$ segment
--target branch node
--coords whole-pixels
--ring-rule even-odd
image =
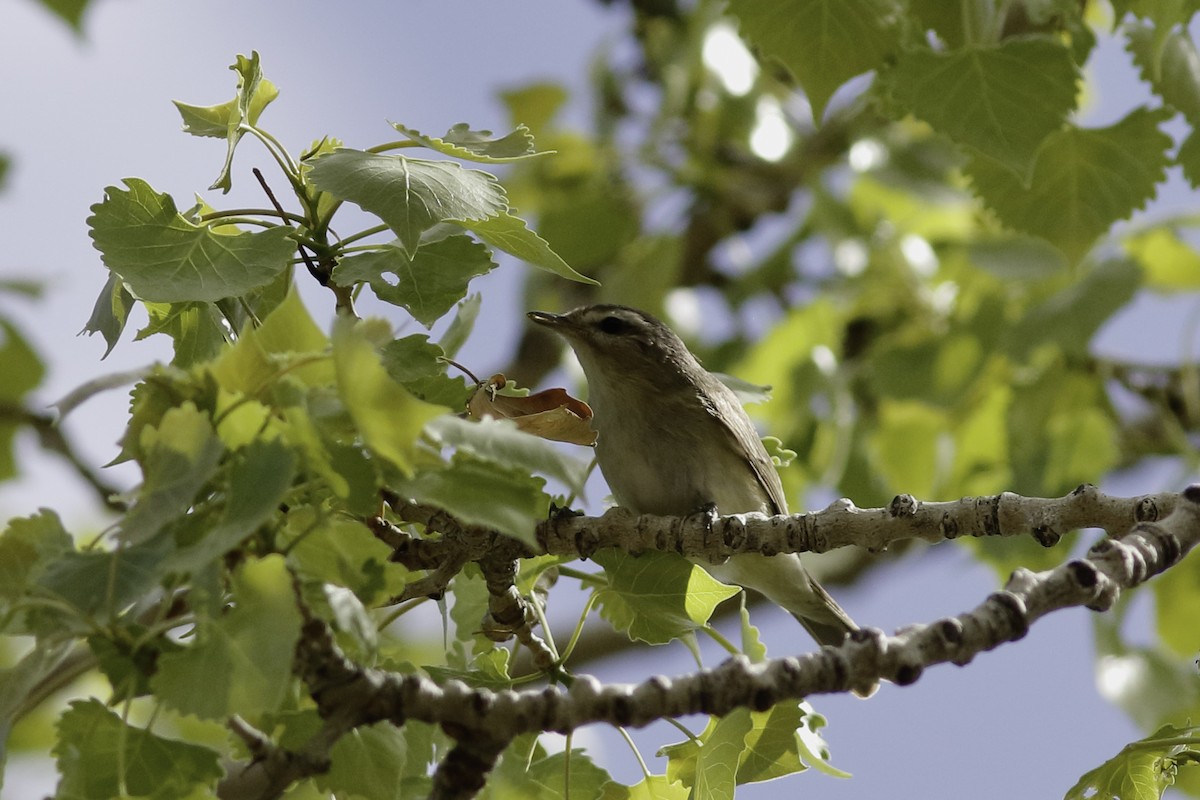
[[[894,497],[888,507],[888,513],[893,518],[911,517],[915,516],[920,503],[910,494],[899,494]]]

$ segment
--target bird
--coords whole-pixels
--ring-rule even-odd
[[[714,506],[719,514],[759,512],[769,515],[789,513],[780,477],[755,428],[734,392],[704,367],[666,323],[643,311],[623,305],[600,304],[581,307],[564,314],[530,311],[527,318],[564,338],[574,351],[586,377],[599,467],[617,504],[636,514],[683,516]],[[723,564],[698,564],[718,580],[758,591],[794,616],[819,644],[837,646],[859,627],[805,568],[798,555],[745,553],[732,556]]]

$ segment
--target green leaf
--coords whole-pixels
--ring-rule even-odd
[[[215,791],[216,783],[224,774],[217,752],[205,747],[160,737],[140,728],[129,726],[96,699],[74,701],[58,722],[58,741],[53,750],[57,761],[60,780],[55,797],[59,800],[93,800],[97,798],[142,797],[158,800],[175,800],[189,796],[191,790],[202,787]]]
[[[1183,173],[1189,184],[1193,189],[1200,188],[1200,132],[1194,130],[1180,146],[1176,154],[1175,161],[1182,169]]]
[[[451,378],[447,373],[446,355],[439,345],[429,341],[428,336],[421,334],[415,334],[387,343],[381,350],[382,362],[389,375],[420,399],[456,410],[464,408],[472,390],[462,377]]]
[[[772,3],[753,0],[730,0],[729,11],[741,21],[741,32],[767,55],[777,58],[791,70],[803,88],[812,106],[815,121],[820,122],[829,99],[840,86],[854,76],[879,67],[898,45],[898,32],[891,26],[888,5],[880,0],[776,0]]]
[[[977,192],[1004,224],[1016,230],[1040,236],[1058,247],[1073,262],[1079,261],[1092,246],[1093,242],[1116,222],[1127,217],[1155,194],[1156,184],[1163,180],[1168,160],[1166,154],[1173,142],[1157,127],[1168,117],[1168,111],[1137,108],[1116,125],[1101,129],[1070,128],[1051,135],[1043,145],[1027,188],[1010,170],[989,159],[974,157],[966,169]]]
[[[0,319],[0,329],[3,333],[3,342],[0,346],[0,375],[4,376],[0,383],[0,402],[14,409],[14,413],[4,415],[0,422],[0,481],[16,476],[17,471],[14,450],[14,440],[18,430],[26,424],[21,414],[26,395],[40,383],[45,373],[45,368],[37,354],[15,327],[5,320]]]
[[[1180,754],[1185,748],[1178,743],[1181,738],[1196,738],[1196,728],[1181,729],[1167,724],[1146,738],[1125,746],[1117,755],[1098,767],[1084,774],[1067,793],[1064,800],[1079,800],[1117,798],[1124,800],[1159,800],[1174,781],[1173,757]]]
[[[167,410],[158,427],[145,427],[140,435],[141,463],[145,477],[134,506],[120,523],[119,535],[123,542],[136,543],[148,540],[166,524],[186,513],[192,506],[197,493],[215,473],[224,449],[207,416],[190,403]]]
[[[615,783],[605,784],[602,800],[688,800],[690,793],[689,788],[677,781],[673,781],[662,775],[648,775],[640,782],[628,787]]]
[[[474,131],[465,123],[457,123],[441,138],[426,135],[399,123],[391,122],[392,127],[414,142],[448,156],[481,163],[506,163],[549,154],[554,151],[535,152],[533,138],[528,128],[520,124],[509,134],[500,138],[492,138],[492,132],[486,130]]]
[[[1171,569],[1161,575],[1151,584],[1155,599],[1155,619],[1158,635],[1162,644],[1181,657],[1195,657],[1197,649],[1193,626],[1188,625],[1188,610],[1200,607],[1200,570],[1193,569]]]
[[[1011,38],[995,45],[973,44],[943,54],[924,49],[903,52],[894,68],[885,73],[888,92],[908,111],[958,143],[972,147],[1009,168],[1024,180],[1030,177],[1039,148],[1048,136],[1058,130],[1074,107],[1079,73],[1067,48],[1057,40],[1043,37]]]
[[[0,775],[4,772],[6,751],[12,727],[18,715],[24,711],[31,698],[31,692],[46,679],[53,675],[70,651],[74,643],[70,637],[55,636],[45,639],[41,639],[12,666],[0,670]]]
[[[1171,28],[1165,31],[1160,31],[1145,23],[1133,23],[1126,26],[1127,47],[1140,71],[1142,77],[1166,103],[1182,113],[1193,127],[1200,123],[1200,71],[1197,67],[1200,56],[1186,29]]]
[[[160,656],[158,673],[150,680],[156,695],[175,710],[207,719],[221,719],[235,713],[254,721],[263,714],[278,710],[291,691],[294,648],[302,625],[290,576],[282,556],[273,555],[243,564],[232,576],[233,610],[214,619],[202,617],[198,623],[195,643],[183,650]]]
[[[537,746],[531,755],[528,743],[531,737],[521,737],[507,749],[479,795],[480,800],[561,800],[565,797],[590,799],[600,797],[601,788],[610,780],[608,773],[596,765],[584,751],[579,749],[547,755]]]
[[[580,491],[588,473],[588,462],[563,454],[561,449],[547,440],[519,430],[511,421],[494,419],[468,420],[445,414],[426,425],[426,432],[437,442],[503,466],[516,467],[527,472],[541,472],[562,482],[572,491]]]
[[[737,784],[743,784],[770,780],[808,770],[808,765],[802,760],[798,744],[797,731],[806,724],[806,718],[812,710],[804,704],[794,701],[780,703],[765,712],[748,712],[751,722],[751,729],[745,734],[743,748],[738,757]]]
[[[705,733],[703,744],[696,758],[693,791],[697,797],[732,800],[737,782],[737,765],[744,748],[746,734],[750,732],[751,724],[748,709],[738,708],[716,722],[718,723]]]
[[[170,567],[182,571],[194,571],[220,558],[233,549],[276,514],[291,485],[296,470],[297,458],[294,451],[279,441],[254,440],[236,453],[229,474],[225,497],[225,506],[218,521],[213,525],[205,527],[199,540],[181,548],[169,560]]]
[[[1117,432],[1107,410],[1109,401],[1102,381],[1098,376],[1080,374],[1054,365],[1036,379],[1016,386],[1007,417],[1008,447],[1013,478],[1012,491],[1027,495],[1052,497],[1067,493],[1082,483],[1097,483],[1118,457]],[[1061,555],[1031,542],[1025,552],[1040,555],[1030,569],[1048,568],[1061,560]],[[1039,436],[1030,436],[1029,431],[1039,431]]]
[[[77,33],[82,32],[82,18],[90,3],[90,0],[37,0],[42,6],[63,20]]]
[[[262,75],[258,53],[253,51],[250,59],[240,54],[230,69],[238,73],[238,91],[235,97],[221,104],[205,106],[198,106],[176,101],[172,101],[183,118],[185,132],[198,137],[226,138],[236,133],[237,127],[243,122],[255,125],[264,108],[278,96],[279,92],[276,86]]]
[[[155,303],[145,302],[144,306],[149,318],[149,324],[136,334],[134,341],[141,341],[155,334],[164,334],[172,339],[174,355],[171,364],[184,368],[206,362],[216,357],[227,346],[229,337],[225,322],[215,304],[204,302],[170,303]]]
[[[9,519],[5,530],[0,536],[0,609],[4,609],[5,604],[15,601],[23,595],[27,586],[38,578],[48,565],[74,549],[73,540],[54,511],[43,509],[31,517]],[[0,611],[0,620],[5,615]]]
[[[691,633],[708,622],[717,605],[738,593],[740,589],[722,584],[683,558],[671,553],[648,552],[637,556],[607,548],[597,552],[592,559],[604,569],[609,585],[598,594],[601,615],[617,630],[626,633],[630,638],[653,644],[663,644]]]
[[[1161,225],[1136,233],[1123,241],[1124,249],[1136,260],[1144,275],[1147,287],[1172,292],[1194,290],[1200,286],[1200,253],[1183,239],[1175,229]]]
[[[76,617],[89,620],[89,627],[112,619],[141,599],[161,581],[167,572],[163,562],[172,549],[169,536],[160,536],[150,541],[109,551],[95,550],[65,553],[48,565],[36,582],[40,588],[56,595],[73,610]],[[35,630],[46,631],[73,626],[75,620],[53,615],[40,624],[33,624]]]
[[[80,333],[89,335],[100,332],[107,346],[102,358],[108,358],[123,331],[134,301],[132,296],[119,280],[116,274],[112,272],[97,299],[91,316]]]
[[[367,726],[357,727],[340,737],[330,752],[330,770],[315,779],[317,786],[340,797],[360,797],[375,800],[400,800],[404,797],[402,779],[407,757],[407,743],[401,728],[387,721]]]
[[[234,152],[241,139],[249,129],[255,125],[261,112],[278,94],[277,88],[263,77],[257,51],[253,51],[250,59],[240,54],[230,67],[238,76],[238,90],[234,99],[225,104],[203,108],[176,103],[185,123],[185,131],[200,136],[213,136],[227,139],[227,153],[221,172],[209,189],[221,188],[226,194],[231,187],[231,171]],[[221,126],[223,114],[225,125]]]
[[[420,245],[412,256],[396,241],[378,250],[342,259],[334,270],[333,279],[338,285],[351,286],[357,282],[368,282],[380,300],[405,308],[427,329],[465,297],[470,280],[497,267],[486,248],[466,235],[454,235]],[[393,280],[384,279],[384,272],[395,276]]]
[[[504,467],[484,462],[461,453],[456,455],[447,468],[422,472],[398,486],[397,490],[419,502],[428,503],[449,512],[464,523],[494,529],[531,545],[535,543],[534,530],[537,523],[546,518],[549,508],[549,497],[543,492],[544,480],[531,476],[527,470]]]
[[[1035,281],[1046,277],[1065,274],[1068,266],[1062,252],[1042,239],[1021,235],[1009,235],[997,237],[978,238],[966,245],[969,262],[1001,279],[1012,281]]]
[[[1091,269],[1078,281],[1029,309],[1019,323],[1011,328],[1007,346],[1020,359],[1025,359],[1033,349],[1053,343],[1070,355],[1084,356],[1088,353],[1092,337],[1099,328],[1132,299],[1142,280],[1142,273],[1135,264],[1123,259],[1110,259],[1101,262]]]
[[[259,232],[217,233],[207,226],[197,226],[180,215],[171,196],[157,193],[144,181],[131,177],[124,181],[128,191],[108,186],[104,201],[91,207],[93,213],[88,222],[94,246],[100,251],[104,263],[140,299],[153,302],[213,301],[242,294],[269,283],[289,266],[294,247],[286,228],[279,227]]]
[[[359,434],[368,448],[407,475],[412,474],[419,436],[426,423],[446,411],[442,408],[419,400],[390,378],[380,361],[379,355],[366,337],[363,327],[350,318],[339,318],[335,324],[333,339],[333,357],[340,396],[358,429]]]
[[[388,561],[392,550],[372,535],[362,523],[347,517],[319,514],[309,507],[289,511],[285,536],[289,564],[301,576],[308,580],[349,588],[364,602],[372,605],[392,594],[398,594],[404,583],[405,569]]]
[[[396,234],[405,250],[415,254],[422,233],[439,222],[485,219],[505,212],[508,207],[503,189],[492,175],[478,170],[467,170],[452,162],[414,159],[403,156],[383,155],[348,149],[340,149],[316,159],[309,172],[309,178],[320,189],[340,199],[351,202],[382,219]]]
[[[572,268],[550,248],[549,244],[528,227],[524,220],[509,213],[501,213],[484,219],[452,221],[470,230],[486,244],[510,254],[532,265],[574,281],[599,286],[598,282],[579,273]]]

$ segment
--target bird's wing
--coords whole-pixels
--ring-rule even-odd
[[[706,401],[707,410],[720,422],[730,437],[730,446],[747,455],[748,462],[770,502],[773,514],[788,514],[788,508],[781,481],[775,466],[744,409],[733,391],[711,374],[706,372],[707,381],[700,388],[701,395]],[[734,425],[729,421],[744,420],[745,425]]]

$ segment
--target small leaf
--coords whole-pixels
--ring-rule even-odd
[[[258,326],[246,329],[231,348],[224,349],[219,358],[209,369],[224,390],[254,396],[283,370],[308,386],[328,386],[335,382],[334,367],[328,355],[329,339],[313,321],[298,291],[290,291],[281,303]]]
[[[88,219],[90,235],[106,266],[140,299],[153,302],[214,301],[243,294],[270,282],[289,266],[294,247],[286,228],[279,227],[255,233],[218,234],[206,227],[196,225],[181,217],[171,196],[157,193],[144,181],[133,177],[124,181],[128,191],[108,186],[105,200],[91,207],[93,214]]]
[[[253,51],[249,58],[239,54],[230,68],[238,75],[238,86],[235,98],[220,105],[204,107],[187,105],[176,101],[175,105],[184,119],[184,130],[194,135],[227,138],[227,153],[221,172],[209,189],[221,188],[226,194],[231,187],[231,172],[233,156],[237,145],[250,127],[254,126],[263,109],[278,96],[278,89],[269,81],[263,77],[257,51]]]
[[[169,560],[171,568],[182,571],[195,571],[220,558],[236,547],[277,512],[291,484],[296,468],[297,459],[294,451],[278,441],[260,440],[253,441],[238,452],[230,469],[225,497],[225,507],[215,525],[207,526],[199,540],[176,552]]]
[[[112,351],[125,327],[134,299],[120,281],[115,273],[110,273],[108,280],[98,296],[91,316],[79,334],[89,334],[100,333],[104,339],[107,346],[102,358],[106,358]]]
[[[413,141],[448,156],[483,163],[506,163],[549,154],[554,151],[535,152],[533,138],[528,128],[520,124],[509,134],[500,138],[492,138],[492,131],[474,131],[465,123],[457,123],[441,138],[426,135],[399,123],[391,122],[392,127]]]
[[[510,254],[530,264],[571,280],[592,285],[600,285],[596,281],[577,272],[552,250],[547,242],[527,227],[525,221],[507,212],[482,219],[466,220],[450,220],[473,232],[484,243]]]
[[[0,319],[0,329],[3,333],[3,342],[0,346],[0,375],[4,376],[0,383],[0,401],[12,408],[19,409],[24,405],[26,395],[40,383],[45,373],[45,368],[37,354],[16,328],[6,320]],[[0,481],[12,477],[17,473],[14,451],[14,440],[18,430],[26,425],[19,414],[5,414],[0,421]]]
[[[232,576],[234,610],[216,618],[201,618],[194,643],[185,649],[162,655],[151,684],[158,697],[181,712],[207,719],[221,719],[236,713],[250,719],[278,710],[288,695],[293,678],[292,663],[301,623],[290,575],[281,555],[273,555],[243,564]]]
[[[119,536],[125,543],[136,543],[148,540],[169,522],[185,514],[192,505],[197,493],[214,474],[224,449],[207,416],[189,402],[164,414],[160,426],[143,428],[140,435],[141,463],[145,477],[133,508],[120,523]]]
[[[235,97],[223,103],[209,106],[198,106],[176,101],[172,101],[183,118],[185,132],[198,137],[226,138],[236,131],[239,124],[243,122],[254,125],[267,105],[277,98],[279,91],[273,83],[262,76],[258,53],[253,51],[250,58],[239,55],[230,69],[238,73],[238,91]]]
[[[1172,27],[1162,32],[1145,23],[1133,23],[1126,26],[1127,47],[1140,71],[1142,78],[1151,85],[1162,100],[1183,114],[1193,126],[1200,124],[1200,55],[1186,30]]]
[[[767,55],[777,58],[789,68],[804,89],[812,106],[814,118],[819,124],[829,99],[840,86],[853,77],[878,67],[898,45],[898,35],[892,24],[886,4],[877,0],[776,0],[769,2],[754,0],[730,0],[729,11],[740,20],[742,33]]]
[[[362,325],[349,318],[339,318],[335,324],[333,339],[333,356],[339,393],[365,444],[370,450],[388,461],[405,475],[412,474],[418,439],[426,423],[444,413],[446,409],[419,400],[390,378],[380,361],[379,355],[367,338]]]
[[[1200,188],[1200,131],[1194,130],[1181,144],[1176,154],[1175,161],[1182,169],[1183,173],[1189,184],[1194,189]]]
[[[317,776],[315,782],[318,787],[339,797],[359,797],[377,800],[401,800],[404,796],[401,778],[404,771],[407,753],[407,743],[400,727],[386,721],[367,726],[357,727],[340,737],[329,753],[330,765],[328,772]]]
[[[48,565],[74,549],[73,541],[55,512],[44,509],[33,516],[8,520],[6,529],[0,535],[0,601],[15,601],[23,595],[27,585],[38,577]]]
[[[470,281],[496,267],[487,248],[465,235],[455,235],[420,245],[412,255],[397,242],[385,245],[378,250],[342,259],[334,270],[333,279],[338,285],[351,286],[357,282],[368,282],[379,299],[407,309],[418,322],[429,328],[465,297]],[[384,273],[395,275],[394,282],[384,278]]]
[[[1031,174],[1039,148],[1047,137],[1059,129],[1074,106],[1079,73],[1067,48],[1056,40],[1042,37],[1009,38],[996,45],[971,44],[942,54],[925,49],[903,52],[894,68],[886,73],[887,90],[905,109],[962,145],[967,145],[1004,164],[1025,181]]]
[[[1051,135],[1043,145],[1027,188],[1013,173],[995,161],[979,157],[972,159],[966,170],[978,194],[1006,226],[1044,238],[1059,248],[1073,262],[1079,261],[1093,245],[1094,240],[1154,196],[1156,185],[1164,179],[1168,160],[1166,154],[1173,141],[1157,127],[1170,115],[1165,110],[1136,109],[1114,126],[1101,129],[1070,128]]]
[[[602,615],[616,629],[635,639],[652,644],[663,644],[689,634],[708,622],[717,605],[742,590],[718,582],[706,572],[676,554],[649,552],[637,556],[607,548],[598,552],[592,557],[605,571],[609,585],[597,595]]]
[[[463,409],[471,391],[463,378],[448,376],[444,352],[440,346],[429,341],[428,335],[414,334],[388,343],[381,350],[382,362],[389,375],[420,399],[456,410]]]
[[[383,155],[343,148],[322,156],[310,168],[309,177],[318,188],[340,199],[351,202],[382,219],[395,232],[406,252],[415,253],[422,233],[439,222],[480,220],[507,212],[507,201],[503,190],[493,175],[477,170],[467,170],[452,162],[414,159],[403,156]]]
[[[75,700],[58,721],[58,740],[53,750],[57,762],[60,779],[55,796],[61,800],[91,800],[95,798],[136,797],[157,800],[174,800],[191,796],[193,790],[203,787],[210,792],[215,792],[217,780],[224,775],[218,753],[208,748],[155,735],[146,730],[128,725],[98,700]]]

